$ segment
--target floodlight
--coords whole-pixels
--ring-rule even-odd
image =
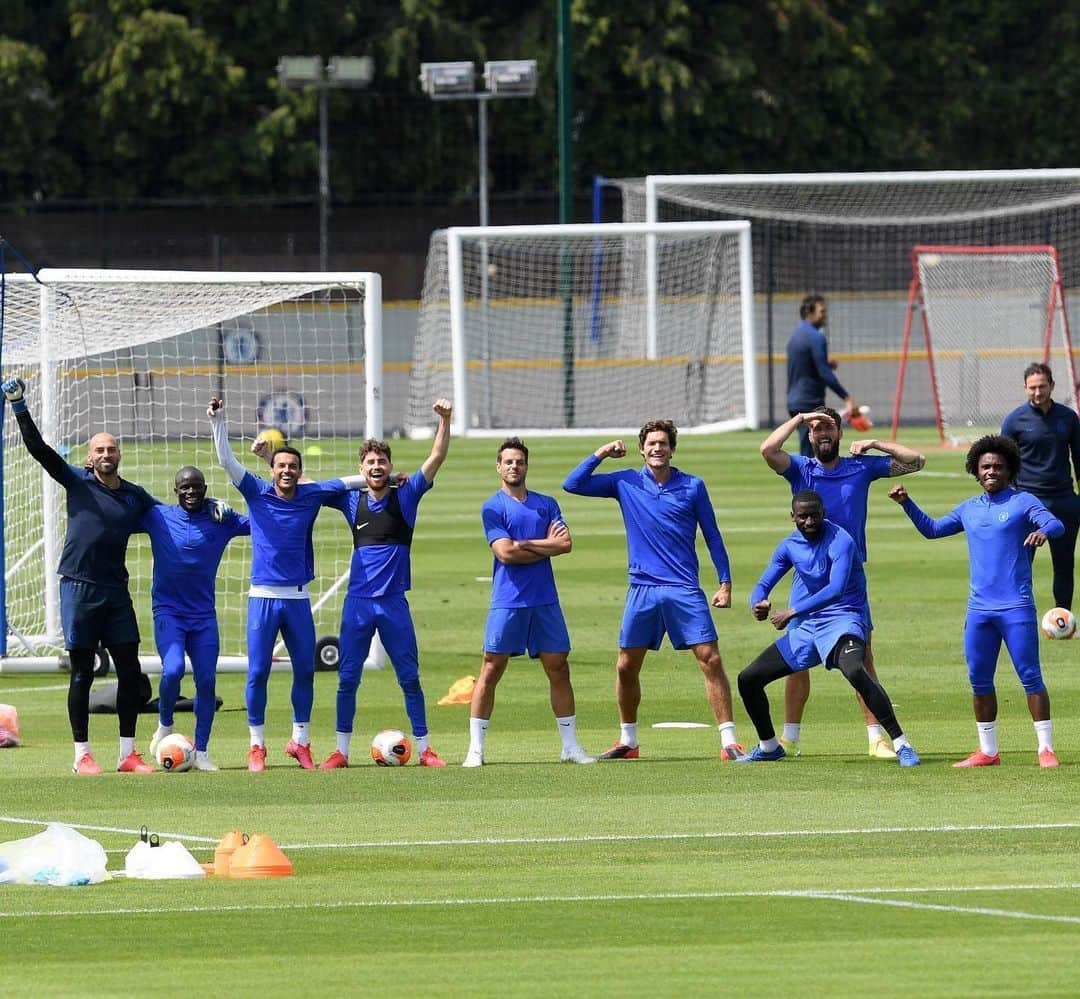
[[[349,88],[362,88],[368,86],[374,78],[374,59],[370,56],[355,57],[349,56],[332,56],[329,61],[327,67],[327,78],[330,85],[334,87]]]
[[[277,70],[279,80],[285,87],[300,87],[318,85],[323,81],[323,65],[321,56],[281,56],[278,61]]]
[[[486,61],[484,68],[484,80],[487,91],[493,95],[507,97],[530,97],[535,95],[537,84],[537,64],[535,60]]]
[[[420,81],[423,91],[433,98],[445,95],[470,95],[474,92],[475,76],[475,68],[473,62],[449,62],[445,63],[422,63],[421,68]]]

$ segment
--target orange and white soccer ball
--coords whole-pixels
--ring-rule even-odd
[[[190,739],[179,733],[173,733],[161,740],[156,749],[156,760],[161,769],[169,773],[185,772],[192,767],[195,757],[195,748]]]
[[[1058,640],[1073,638],[1077,627],[1076,618],[1070,610],[1059,607],[1053,607],[1043,615],[1041,622],[1041,630],[1047,638]]]
[[[402,731],[394,729],[385,729],[376,734],[371,744],[371,756],[377,765],[385,767],[401,767],[409,761],[412,751],[412,745],[409,739]]]

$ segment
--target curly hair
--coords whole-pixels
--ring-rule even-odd
[[[968,451],[965,464],[965,470],[974,477],[978,478],[978,467],[981,457],[987,454],[999,454],[1004,459],[1009,476],[1010,483],[1015,481],[1021,468],[1021,458],[1018,446],[1012,438],[999,435],[986,435],[975,441]]]
[[[360,446],[358,453],[359,458],[363,460],[367,453],[372,452],[385,456],[388,462],[392,462],[391,449],[390,445],[386,441],[373,438],[367,438]]]
[[[677,429],[675,425],[671,420],[658,419],[649,421],[642,426],[639,432],[639,448],[643,449],[645,444],[646,437],[653,432],[664,432],[668,439],[669,445],[674,452],[677,441]]]

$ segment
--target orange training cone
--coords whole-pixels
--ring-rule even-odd
[[[454,682],[450,687],[446,695],[439,699],[437,703],[441,706],[461,704],[467,704],[471,702],[472,695],[476,682],[476,677],[467,675]]]
[[[214,875],[225,877],[229,876],[232,857],[237,849],[247,842],[248,838],[245,833],[231,829],[215,848],[213,870]]]
[[[232,857],[229,869],[229,876],[233,878],[261,878],[290,876],[293,872],[292,864],[269,836],[256,834],[247,843],[237,849]]]

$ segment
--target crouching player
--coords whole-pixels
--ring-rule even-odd
[[[202,471],[188,465],[177,472],[173,483],[178,505],[154,505],[143,516],[139,526],[150,535],[154,562],[151,592],[156,643],[162,663],[159,697],[159,724],[148,749],[153,757],[161,740],[173,732],[173,715],[185,669],[185,653],[190,657],[195,684],[195,769],[206,771],[218,770],[209,757],[208,746],[216,705],[216,673],[220,644],[215,607],[215,578],[226,546],[234,537],[251,535],[248,518],[233,513],[224,517],[206,504],[207,485]]]
[[[741,698],[757,732],[760,744],[736,762],[777,761],[786,755],[775,734],[765,689],[768,684],[824,662],[827,669],[839,669],[889,734],[901,768],[919,765],[920,759],[900,728],[885,690],[865,669],[866,636],[866,580],[852,537],[837,525],[827,521],[820,494],[804,489],[793,496],[791,516],[796,529],[778,545],[769,564],[750,596],[751,610],[758,621],[768,618],[777,630],[788,632],[762,652],[737,678]],[[770,614],[769,593],[790,569],[794,569],[789,608]]]

